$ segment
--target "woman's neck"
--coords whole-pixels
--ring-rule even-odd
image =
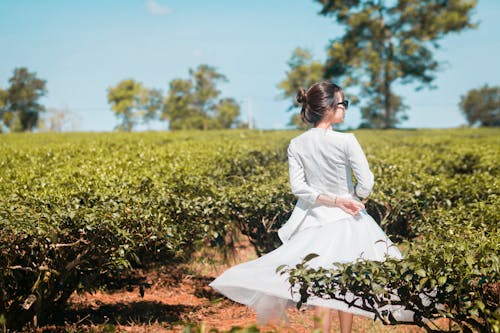
[[[332,124],[329,122],[321,122],[317,123],[314,127],[315,128],[330,129],[332,128]]]

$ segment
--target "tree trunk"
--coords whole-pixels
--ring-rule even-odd
[[[385,54],[384,77],[383,87],[384,94],[383,98],[384,108],[384,121],[383,128],[393,128],[395,124],[394,125],[393,113],[395,112],[394,107],[391,100],[391,84],[393,79],[390,72],[390,65],[393,58],[393,46],[390,40],[390,32],[385,28],[386,39]]]
[[[392,120],[391,121],[392,115],[392,107],[390,99],[391,95],[390,88],[390,82],[388,76],[388,63],[386,60],[386,63],[384,73],[384,106],[384,121],[383,128],[387,129],[393,127]]]

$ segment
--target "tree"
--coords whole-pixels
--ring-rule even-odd
[[[4,91],[0,91],[0,106],[1,110],[0,115],[4,126],[8,127],[11,132],[24,131],[31,131],[37,127],[40,113],[45,111],[45,107],[37,101],[46,94],[46,81],[36,77],[36,73],[30,72],[24,67],[14,69],[13,75],[9,80],[10,86]]]
[[[76,128],[81,120],[76,113],[72,111],[67,107],[61,108],[49,108],[43,118],[40,119],[38,126],[39,131],[45,131],[60,132],[64,130],[72,130]]]
[[[174,79],[169,84],[169,92],[164,102],[161,120],[169,120],[169,127],[171,130],[188,129],[204,129],[205,117],[201,110],[195,107],[195,97],[193,93],[193,85],[190,80]]]
[[[325,74],[324,66],[321,62],[314,60],[310,51],[303,48],[296,48],[293,52],[288,62],[289,69],[286,73],[286,78],[278,84],[278,88],[282,90],[282,94],[279,96],[283,99],[292,99],[293,103],[289,106],[288,111],[292,110],[298,106],[295,99],[298,89],[301,87],[306,89],[314,83],[323,79]],[[294,113],[291,118],[288,125],[303,128],[307,126],[302,121],[299,114]]]
[[[114,87],[108,88],[108,93],[107,98],[113,112],[121,119],[121,123],[118,127],[119,130],[132,131],[133,128],[141,119],[145,122],[155,119],[157,116],[157,112],[161,107],[161,92],[157,90],[145,88],[141,83],[131,79],[125,79],[120,82]]]
[[[215,101],[219,96],[221,92],[217,88],[217,83],[223,83],[229,81],[224,75],[217,72],[215,68],[202,63],[196,70],[189,69],[189,73],[194,83],[194,93],[196,106],[206,114],[208,114],[213,108],[216,102]]]
[[[169,91],[164,101],[161,119],[169,121],[169,126],[171,130],[187,129],[204,129],[229,128],[236,124],[240,111],[239,105],[234,99],[230,98],[218,99],[221,93],[217,86],[218,83],[227,82],[227,78],[213,67],[203,64],[197,67],[196,70],[189,69],[190,79],[174,79],[169,84]]]
[[[6,105],[7,93],[6,91],[1,88],[0,89],[0,121],[3,121],[1,122],[0,123],[0,133],[4,132],[3,131],[3,126],[2,122],[3,122],[4,109]]]
[[[332,40],[328,50],[328,56],[325,66],[325,77],[333,78],[344,87],[357,86],[360,90],[360,95],[368,100],[361,108],[364,127],[389,128],[394,127],[407,117],[404,113],[406,107],[403,103],[402,98],[394,93],[394,86],[399,83],[404,84],[418,82],[417,90],[427,87],[431,87],[439,64],[433,57],[432,50],[439,47],[438,41],[449,33],[475,27],[470,17],[476,4],[476,0],[455,0],[451,1],[435,0],[362,1],[358,0],[315,0],[322,5],[320,15],[335,17],[336,21],[346,29],[341,37]]]
[[[215,112],[214,117],[214,123],[213,128],[230,128],[233,124],[238,126],[240,123],[235,123],[235,119],[237,119],[240,114],[240,105],[232,98],[222,98],[214,107]]]
[[[157,89],[144,89],[141,96],[142,110],[143,123],[147,123],[151,121],[155,120],[159,118],[159,114],[158,114],[162,107],[163,97],[161,91]]]
[[[476,89],[472,89],[462,96],[459,105],[460,109],[464,114],[470,126],[478,124],[481,126],[500,126],[500,86],[489,87],[486,83],[483,87]]]

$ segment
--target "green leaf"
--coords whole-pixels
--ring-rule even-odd
[[[441,286],[445,284],[447,280],[447,277],[445,276],[440,276],[437,281],[438,281],[438,285]]]
[[[313,259],[319,256],[319,255],[315,253],[312,253],[308,254],[305,258],[304,256],[303,262],[308,262]]]
[[[284,264],[279,266],[276,268],[276,273],[280,273],[280,271],[281,271],[286,267],[288,267],[288,265]],[[282,273],[284,273],[283,271]]]
[[[415,271],[415,275],[416,274],[421,277],[425,277],[426,275],[426,271],[423,269],[418,269]]]

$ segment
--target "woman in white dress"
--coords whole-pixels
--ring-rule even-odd
[[[294,266],[310,253],[320,254],[308,263],[312,267],[334,268],[334,263],[355,261],[359,258],[382,261],[386,255],[401,258],[401,254],[371,217],[366,213],[361,198],[366,198],[372,190],[374,179],[365,156],[358,142],[353,134],[332,131],[332,124],[343,122],[348,103],[341,88],[331,82],[323,81],[313,85],[307,90],[299,89],[296,100],[302,104],[301,118],[314,126],[291,141],[288,150],[289,173],[292,192],[299,198],[289,219],[278,232],[283,244],[273,251],[257,259],[231,267],[209,285],[232,300],[250,306],[256,310],[259,324],[277,320],[286,319],[285,310],[287,306],[294,306],[300,297],[291,292],[287,277],[276,273],[276,268],[283,264]],[[317,307],[316,314],[322,317],[323,333],[330,330],[331,309],[339,310],[341,333],[351,332],[353,313],[373,318],[373,314],[348,305],[343,301],[310,297],[306,304]],[[352,182],[351,171],[356,179],[356,185]]]

